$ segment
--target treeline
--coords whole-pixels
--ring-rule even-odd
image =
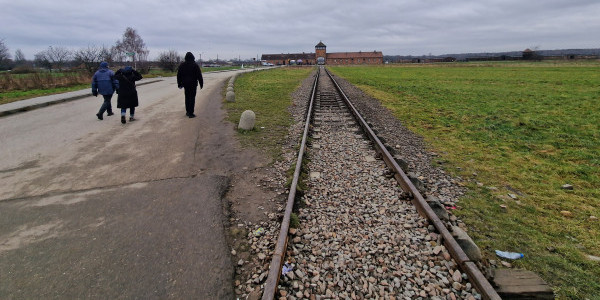
[[[94,73],[102,61],[106,61],[111,65],[118,65],[131,64],[142,73],[148,73],[151,64],[148,60],[149,51],[144,42],[135,29],[128,27],[120,40],[111,47],[91,45],[74,50],[59,46],[51,46],[36,53],[32,59],[28,60],[20,49],[16,50],[12,57],[10,51],[4,40],[0,38],[0,70],[11,70],[11,74],[37,73],[41,68],[51,72],[69,70],[83,71],[89,75]],[[173,49],[159,54],[156,64],[165,70],[174,71],[182,60],[182,56]]]
[[[384,55],[384,61],[394,62],[403,61],[410,61],[437,60],[448,58],[452,58],[457,61],[464,61],[476,59],[497,58],[514,58],[525,59],[534,58],[532,59],[554,58],[563,57],[567,59],[572,59],[590,57],[600,57],[600,48],[593,48],[591,49],[570,49],[548,50],[527,49],[523,51],[491,52],[469,53],[434,55],[408,56],[398,55]]]

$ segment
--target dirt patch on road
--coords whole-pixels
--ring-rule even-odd
[[[235,124],[225,121],[225,111],[222,107],[224,97],[219,93],[223,89],[216,87],[206,96],[211,100],[198,109],[194,127],[197,128],[195,150],[193,156],[192,174],[205,174],[226,176],[230,179],[227,191],[222,201],[224,216],[223,221],[230,253],[224,253],[231,256],[231,261],[234,265],[235,273],[233,278],[236,297],[246,296],[249,291],[240,285],[248,280],[252,280],[254,275],[268,263],[265,259],[257,260],[257,250],[252,245],[253,234],[259,228],[275,228],[281,215],[287,195],[285,188],[285,170],[290,166],[286,166],[281,162],[273,162],[271,158],[255,149],[243,148],[235,137],[236,133]],[[252,295],[260,295],[260,288]],[[270,235],[268,241],[275,240]]]

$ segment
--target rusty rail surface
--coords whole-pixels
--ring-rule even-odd
[[[301,170],[303,157],[305,151],[309,130],[310,121],[313,113],[313,106],[320,74],[320,67],[316,75],[313,85],[308,109],[306,113],[304,130],[297,160],[295,170],[288,197],[279,235],[276,246],[269,269],[267,278],[264,287],[262,299],[265,300],[270,300],[274,299],[276,293],[282,267],[287,246],[287,241],[291,214],[294,206],[297,186]]]
[[[380,153],[387,166],[391,168],[397,181],[405,192],[412,194],[412,202],[422,216],[427,218],[434,226],[442,236],[446,247],[454,259],[459,265],[461,269],[469,275],[469,279],[477,288],[484,298],[492,300],[501,299],[492,286],[481,272],[473,261],[471,261],[442,222],[427,203],[420,193],[397,163],[396,161],[366,122],[362,117],[330,73],[325,69],[326,73],[330,77],[336,88],[358,122],[375,146],[376,150]]]

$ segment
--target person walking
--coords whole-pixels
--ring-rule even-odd
[[[138,96],[135,81],[142,79],[142,75],[130,66],[126,66],[125,68],[120,69],[115,73],[115,77],[119,83],[119,88],[117,91],[118,95],[117,102],[117,107],[121,109],[121,123],[126,124],[126,111],[129,107],[130,111],[130,121],[135,121],[134,115],[135,113],[135,109],[138,105]]]
[[[185,100],[186,114],[189,118],[194,118],[195,97],[197,92],[197,87],[199,83],[201,90],[203,87],[203,79],[201,71],[199,66],[195,61],[195,57],[191,52],[187,52],[185,56],[184,62],[180,64],[178,68],[177,77],[177,81],[178,87],[184,89]]]
[[[99,120],[103,120],[103,115],[106,110],[108,117],[114,114],[112,110],[111,99],[115,90],[119,89],[119,82],[114,78],[115,74],[113,71],[108,68],[108,62],[101,62],[99,69],[95,73],[92,78],[92,94],[97,97],[98,93],[102,95],[104,99],[99,111],[96,115]]]

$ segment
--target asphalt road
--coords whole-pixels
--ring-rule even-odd
[[[221,109],[222,87],[232,73],[204,74],[205,88],[198,93],[196,107],[197,118],[190,119],[185,116],[183,91],[178,89],[174,78],[138,87],[140,105],[136,111],[137,121],[121,124],[114,96],[113,103],[115,115],[100,121],[95,117],[103,98],[90,97],[0,118],[0,299],[57,299],[80,298],[107,299],[157,298],[198,299],[234,299],[232,284],[233,269],[225,237],[223,195],[227,189],[236,154],[232,125],[223,121],[224,113]]]

